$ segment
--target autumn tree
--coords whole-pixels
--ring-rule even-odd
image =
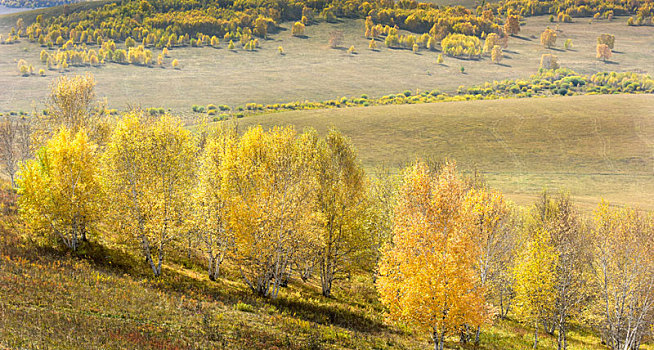
[[[484,44],[483,53],[486,54],[491,54],[491,52],[494,48],[496,45],[500,45],[501,43],[501,39],[499,35],[495,33],[491,33],[486,36],[486,38]]]
[[[512,35],[510,36],[517,35],[520,31],[520,25],[518,16],[514,15],[509,15],[504,26],[504,30],[507,35]]]
[[[0,122],[0,159],[3,172],[9,177],[10,181],[11,187],[15,187],[15,175],[19,168],[19,164],[27,159],[31,153],[31,127],[28,119],[24,117],[18,118],[13,118],[6,116]]]
[[[303,23],[299,22],[295,22],[293,26],[292,27],[292,35],[295,36],[301,37],[304,36],[305,29],[305,25]]]
[[[544,325],[548,332],[553,333],[555,328],[558,329],[558,337],[557,341],[559,350],[567,348],[567,336],[569,320],[580,314],[582,307],[589,301],[590,293],[589,289],[591,272],[589,268],[592,262],[591,258],[590,241],[587,229],[573,205],[568,193],[561,193],[555,198],[551,197],[547,192],[543,192],[533,211],[531,225],[543,228],[549,235],[549,241],[556,254],[556,265],[554,285],[555,301],[550,320],[544,320]]]
[[[479,250],[472,237],[473,229],[471,217],[463,210],[465,198],[465,184],[456,174],[455,166],[449,163],[435,176],[424,163],[420,162],[407,169],[395,212],[395,224],[390,244],[384,248],[379,268],[379,277],[377,285],[382,303],[388,308],[390,318],[432,334],[436,349],[443,349],[446,334],[458,332],[465,323],[474,327],[482,324],[487,318],[483,292],[479,285],[479,279],[475,266],[480,254]]]
[[[510,220],[511,211],[502,194],[496,191],[484,188],[470,190],[463,205],[472,222],[472,239],[479,252],[478,259],[473,265],[478,273],[479,287],[487,293],[485,297],[487,301],[493,299],[491,295],[496,292],[498,294],[504,291],[495,289],[501,288],[502,274],[508,272],[515,244],[515,233]],[[479,343],[480,328],[478,327],[475,333],[475,344]]]
[[[548,70],[553,69],[558,69],[559,67],[558,56],[550,54],[543,54],[541,57],[540,68]]]
[[[604,44],[597,44],[596,49],[596,58],[601,59],[605,62],[610,59],[612,55],[612,51],[608,45]]]
[[[22,217],[33,232],[48,236],[52,235],[60,239],[65,246],[72,250],[79,248],[80,241],[87,240],[87,234],[96,230],[101,214],[102,191],[99,179],[97,147],[89,138],[83,128],[73,134],[67,127],[62,127],[37,154],[35,158],[27,161],[21,169],[18,181],[19,204]]]
[[[556,252],[551,244],[549,234],[544,228],[535,226],[524,233],[523,244],[519,249],[514,269],[515,309],[519,318],[534,327],[534,349],[538,343],[538,331],[542,322],[547,321],[552,312],[555,302],[555,291],[554,287],[556,280]]]
[[[89,75],[62,76],[56,79],[53,84],[46,105],[47,113],[37,116],[36,123],[36,136],[38,142],[43,142],[62,125],[74,133],[83,128],[85,129],[91,139],[101,143],[106,138],[108,131],[104,114],[104,107],[96,101],[95,86],[96,82],[93,76]]]
[[[502,46],[496,45],[492,48],[491,55],[491,59],[493,63],[499,64],[501,61],[503,57],[503,51],[501,47]]]
[[[139,245],[155,277],[160,275],[166,250],[171,240],[183,232],[190,190],[195,161],[195,151],[190,134],[178,121],[169,116],[162,116],[152,122],[136,111],[124,116],[114,129],[103,157],[103,181],[108,197],[111,211],[108,217],[116,232],[125,236],[133,242]]]
[[[198,183],[193,190],[192,229],[196,234],[201,245],[200,249],[204,252],[208,263],[208,275],[211,280],[216,280],[220,272],[220,267],[229,250],[233,245],[233,236],[228,224],[230,205],[230,198],[224,182],[225,175],[224,162],[229,152],[233,152],[236,142],[235,131],[227,128],[219,128],[212,136],[208,138],[200,162],[198,173]]]
[[[548,48],[550,48],[554,46],[556,42],[557,36],[556,31],[553,30],[549,28],[547,28],[542,34],[541,32],[540,40],[542,45]]]
[[[603,338],[611,349],[638,349],[644,336],[651,331],[651,325],[654,320],[654,251],[652,243],[654,236],[654,213],[644,214],[630,208],[611,208],[607,202],[602,202],[594,212],[594,220],[593,239],[595,250],[594,268],[599,290],[599,302],[597,308],[602,318],[601,327]]]
[[[615,36],[610,34],[601,34],[597,39],[597,43],[607,45],[609,49],[614,50]]]
[[[363,170],[357,160],[356,153],[350,141],[338,131],[332,130],[318,143],[316,182],[317,186],[316,201],[316,211],[318,215],[318,231],[320,235],[320,247],[319,260],[322,291],[323,295],[330,297],[333,281],[342,274],[351,270],[358,265],[362,265],[363,260],[369,252],[371,240],[365,229],[366,212],[367,186]]]
[[[314,161],[317,138],[315,133],[297,134],[293,128],[275,128],[266,132],[260,127],[249,129],[240,139],[235,150],[224,160],[227,171],[224,182],[232,200],[230,212],[229,228],[234,234],[235,253],[234,257],[244,281],[252,291],[263,296],[276,297],[296,256],[304,249],[317,246],[318,242],[314,228],[313,205],[315,190]]]

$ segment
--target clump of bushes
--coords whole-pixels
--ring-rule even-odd
[[[472,36],[461,34],[449,34],[441,41],[441,45],[443,52],[450,56],[456,57],[479,58],[482,53],[482,44],[479,38]]]

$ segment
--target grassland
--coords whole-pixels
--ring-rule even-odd
[[[168,260],[162,279],[151,280],[141,258],[121,250],[112,248],[105,242],[84,245],[78,256],[22,239],[7,225],[11,220],[3,216],[0,238],[0,348],[133,349],[179,349],[202,348],[227,349],[426,349],[432,347],[426,334],[417,333],[385,323],[383,311],[371,282],[366,277],[357,277],[339,283],[333,298],[322,298],[317,280],[306,283],[294,280],[280,292],[279,300],[271,301],[254,297],[240,281],[236,270],[227,266],[223,277],[215,282],[209,281],[202,268],[178,256]],[[480,350],[506,350],[531,348],[532,331],[508,318],[483,328]],[[572,350],[588,350],[603,349],[598,338],[587,329],[573,327],[569,333],[568,348]],[[555,337],[542,334],[538,349],[553,349],[556,343]],[[471,345],[461,347],[455,337],[450,337],[446,349],[474,349]]]
[[[262,42],[262,47],[258,52],[232,51],[226,49],[226,43],[221,43],[221,48],[184,48],[171,50],[171,57],[180,60],[181,69],[142,68],[130,65],[108,64],[100,68],[72,68],[68,74],[77,74],[89,71],[97,77],[99,96],[106,97],[114,109],[132,106],[172,108],[175,113],[188,113],[192,104],[205,105],[209,103],[237,106],[250,102],[265,103],[276,103],[300,100],[323,100],[365,94],[378,96],[410,89],[438,89],[450,93],[461,85],[481,84],[488,81],[526,77],[536,72],[541,54],[549,52],[558,55],[563,66],[584,74],[600,71],[617,71],[654,72],[654,61],[650,60],[654,47],[654,39],[651,27],[627,27],[625,18],[618,18],[612,22],[600,21],[588,25],[588,19],[579,19],[572,23],[561,23],[557,48],[550,50],[542,48],[537,38],[547,26],[555,26],[544,17],[531,17],[523,27],[519,38],[511,38],[503,65],[491,64],[488,58],[478,61],[447,58],[442,66],[436,63],[437,52],[423,51],[416,55],[410,51],[387,49],[380,41],[378,53],[368,50],[368,42],[363,35],[364,23],[360,20],[349,20],[334,24],[324,23],[307,27],[307,39],[290,36],[289,23],[282,23],[280,31]],[[42,66],[39,61],[40,46],[23,42],[15,45],[0,45],[0,81],[3,97],[0,101],[0,112],[39,108],[51,82],[59,73],[49,70],[46,77],[20,77],[16,68],[16,60],[22,58],[35,65],[36,71]],[[599,62],[595,57],[596,37],[602,33],[613,33],[616,37],[615,55],[610,63]],[[327,46],[329,33],[334,30],[344,31],[343,49],[332,49]],[[567,38],[572,39],[574,48],[566,51],[560,49]],[[344,48],[355,45],[358,54],[349,55]],[[276,50],[281,45],[287,54],[281,56]],[[10,29],[5,25],[0,32],[6,32]],[[13,23],[12,15],[4,23]],[[462,65],[466,74],[459,73]]]
[[[310,126],[322,132],[333,126],[350,137],[358,150],[360,159],[369,170],[381,165],[398,168],[418,157],[440,159],[447,157],[455,159],[463,170],[482,172],[491,185],[502,190],[511,198],[521,204],[527,204],[543,189],[570,191],[582,207],[590,210],[603,198],[615,204],[654,208],[654,128],[654,95],[610,95],[606,96],[584,96],[461,102],[286,112],[239,119],[239,128],[260,124],[266,127],[277,125],[293,125],[300,129]]]

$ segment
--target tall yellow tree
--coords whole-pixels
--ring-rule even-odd
[[[117,125],[106,148],[103,160],[103,180],[111,207],[111,212],[108,216],[116,231],[125,234],[140,246],[147,262],[156,276],[160,276],[167,246],[175,236],[182,233],[187,219],[191,183],[192,183],[196,152],[190,133],[180,122],[169,116],[163,116],[153,122],[136,111],[125,116]]]
[[[535,227],[525,233],[524,244],[519,250],[514,270],[515,286],[515,309],[519,318],[534,326],[534,349],[538,343],[538,332],[541,322],[547,319],[552,314],[555,303],[555,291],[557,255],[550,241],[549,233],[541,227]]]
[[[371,237],[365,229],[367,198],[367,186],[363,170],[358,162],[354,148],[349,140],[339,132],[332,129],[318,145],[317,160],[317,184],[316,207],[318,214],[318,222],[320,237],[319,259],[322,294],[327,297],[331,296],[332,283],[341,274],[363,264],[365,259],[369,254],[372,241]]]
[[[548,27],[540,36],[541,44],[547,48],[552,48],[555,44],[557,39],[557,35],[556,31],[553,30]]]
[[[480,252],[475,267],[479,275],[479,285],[489,294],[493,286],[498,286],[494,283],[509,268],[508,261],[512,255],[515,243],[514,231],[509,224],[510,209],[503,196],[500,192],[484,188],[470,190],[465,201],[465,209],[471,217],[473,228],[472,240]],[[480,329],[478,326],[475,336],[475,343],[479,342]],[[492,298],[487,294],[486,301]]]
[[[486,321],[488,313],[485,307],[484,296],[475,267],[480,255],[479,249],[472,238],[473,230],[471,217],[464,208],[466,184],[456,175],[454,164],[447,163],[438,175],[432,174],[424,163],[419,162],[407,170],[395,213],[395,225],[392,236],[392,243],[385,247],[380,263],[377,285],[382,303],[388,308],[390,318],[432,334],[436,349],[443,349],[446,334],[458,332],[465,325],[477,326]]]
[[[594,212],[595,223],[593,235],[596,250],[594,267],[599,288],[599,298],[598,309],[602,319],[601,328],[610,349],[638,349],[644,336],[651,331],[651,326],[654,321],[654,244],[654,212],[647,215],[630,208],[611,208],[608,203],[603,201]]]
[[[315,188],[314,162],[317,139],[315,133],[297,134],[293,128],[275,128],[266,132],[260,127],[250,129],[240,138],[235,151],[223,160],[225,171],[223,182],[231,197],[229,228],[234,234],[235,251],[234,256],[246,284],[257,294],[274,298],[278,295],[279,289],[285,282],[290,266],[303,249],[318,245],[313,207]]]
[[[104,116],[104,106],[96,101],[95,87],[96,83],[94,77],[90,74],[85,75],[61,76],[54,81],[46,104],[46,113],[38,116],[35,134],[37,143],[44,143],[60,126],[64,126],[75,133],[83,127],[91,139],[101,143],[108,137],[108,128]]]
[[[209,137],[200,160],[200,165],[198,171],[198,182],[193,191],[194,206],[193,207],[192,228],[201,244],[200,248],[204,253],[208,262],[208,275],[211,280],[215,280],[219,277],[220,266],[233,244],[233,236],[228,224],[230,203],[230,197],[223,180],[224,174],[224,161],[229,152],[233,152],[237,141],[235,130],[219,128],[214,135]]]
[[[84,129],[74,134],[68,129],[64,127],[38,152],[35,158],[28,161],[22,167],[18,181],[19,193],[19,203],[21,214],[30,229],[34,232],[57,237],[71,250],[77,250],[81,241],[87,239],[87,234],[95,230],[100,217],[102,193],[98,173],[98,157],[95,144],[90,141]]]

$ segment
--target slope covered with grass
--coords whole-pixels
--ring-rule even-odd
[[[179,349],[202,348],[233,349],[424,349],[432,347],[426,334],[416,333],[387,324],[370,278],[359,276],[339,283],[333,298],[322,297],[316,280],[304,284],[294,278],[275,301],[254,297],[246,288],[235,271],[229,268],[223,278],[210,282],[201,267],[189,263],[185,257],[178,256],[166,265],[162,279],[152,280],[142,260],[117,249],[102,247],[98,242],[87,244],[75,255],[25,240],[17,233],[16,222],[5,215],[0,239],[0,348],[126,349]],[[524,349],[532,346],[531,330],[507,318],[486,326],[482,334],[480,349]],[[603,349],[598,338],[586,329],[575,328],[570,332],[569,349]],[[539,349],[551,349],[557,344],[554,336],[544,335],[540,340]],[[446,348],[460,348],[456,337],[451,337]]]
[[[312,127],[323,133],[332,126],[348,135],[356,146],[361,160],[370,169],[382,165],[398,168],[418,157],[440,159],[447,157],[455,159],[462,170],[482,172],[492,185],[502,190],[510,197],[520,203],[528,203],[544,188],[570,190],[582,207],[592,209],[602,197],[614,203],[650,208],[654,207],[654,158],[654,95],[609,95],[480,101],[287,112],[239,119],[239,128],[260,124],[267,126],[292,124],[299,128]]]

